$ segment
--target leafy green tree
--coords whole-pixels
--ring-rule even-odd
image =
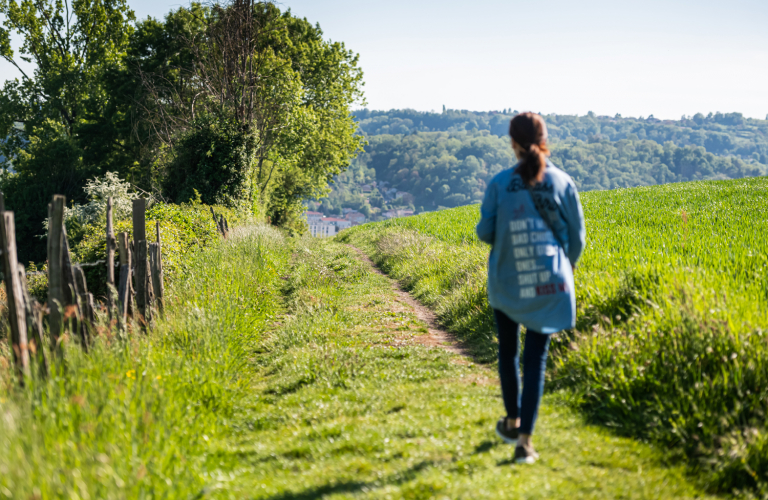
[[[21,77],[5,81],[0,94],[0,137],[10,137],[0,145],[0,152],[6,159],[5,167],[12,167],[15,173],[5,175],[1,186],[6,195],[8,207],[16,211],[19,252],[28,260],[42,260],[45,246],[33,237],[42,231],[42,223],[47,214],[46,205],[54,193],[65,194],[69,200],[85,201],[81,187],[87,178],[109,167],[89,154],[93,136],[86,132],[90,124],[99,121],[109,104],[109,94],[104,78],[107,73],[121,64],[132,30],[133,14],[124,0],[0,0],[0,11],[3,21],[0,31],[0,56],[18,69]],[[11,47],[10,39],[12,32],[22,36],[24,41],[17,55]],[[32,72],[25,71],[20,61],[30,63],[35,67]],[[14,123],[22,123],[21,129],[15,128]]]

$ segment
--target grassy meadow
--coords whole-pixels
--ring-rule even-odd
[[[377,499],[578,498],[591,499],[706,498],[703,488],[688,478],[683,467],[668,465],[659,450],[590,425],[557,395],[545,397],[536,441],[543,459],[529,468],[512,464],[513,447],[503,444],[494,434],[494,425],[503,408],[494,367],[471,361],[420,341],[427,329],[393,291],[391,280],[378,274],[349,246],[318,239],[295,240],[292,261],[283,289],[286,314],[253,356],[254,382],[232,420],[232,433],[214,443],[207,462],[218,468],[210,474],[228,481],[211,495],[215,498],[290,499]]]
[[[577,273],[579,322],[575,331],[558,334],[553,345],[550,378],[534,440],[543,458],[530,468],[512,464],[513,449],[494,436],[493,425],[503,410],[494,364],[496,342],[485,296],[485,265],[488,249],[473,238],[477,206],[352,228],[333,240],[289,237],[260,225],[238,229],[230,237],[192,254],[190,264],[170,286],[166,315],[147,336],[136,330],[125,338],[103,329],[88,356],[67,341],[65,360],[47,381],[33,380],[19,390],[9,376],[7,346],[0,357],[0,498],[342,499],[565,498],[707,498],[714,490],[765,497],[768,480],[765,415],[768,390],[766,295],[766,178],[743,181],[687,184],[584,194],[590,242]],[[469,347],[474,359],[464,358],[423,341],[428,329],[393,290],[391,278],[376,273],[350,244],[359,248],[421,300]]]
[[[428,329],[393,289],[391,279],[379,274],[349,245],[313,238],[285,238],[270,229],[239,229],[231,238],[195,255],[191,271],[174,284],[166,316],[146,338],[137,331],[126,340],[102,331],[89,355],[83,355],[75,345],[66,345],[66,361],[47,382],[36,381],[20,391],[5,377],[0,392],[0,497],[32,499],[346,499],[563,498],[586,499],[709,498],[703,485],[654,447],[589,424],[559,393],[545,396],[535,439],[543,459],[528,468],[512,464],[513,449],[494,436],[494,424],[503,409],[494,366],[469,360],[423,341]]]
[[[692,470],[702,472],[713,489],[764,497],[768,492],[768,336],[768,178],[755,178],[731,181],[697,182],[642,188],[583,193],[582,198],[587,223],[588,245],[576,272],[578,320],[576,329],[558,334],[553,345],[549,389],[568,389],[561,394],[585,411],[591,420],[614,428],[616,432],[663,444],[675,454],[686,457]],[[485,289],[485,266],[488,250],[473,234],[480,210],[477,205],[357,227],[344,232],[336,239],[362,248],[385,272],[405,285],[416,297],[436,311],[442,323],[461,338],[479,361],[492,362],[495,356],[495,337]]]
[[[54,365],[52,376],[47,381],[32,381],[21,391],[9,377],[7,351],[1,359],[4,363],[0,385],[0,497],[18,499],[104,499],[203,498],[222,483],[219,477],[210,476],[207,458],[210,442],[230,432],[232,418],[249,382],[248,360],[256,344],[262,341],[271,321],[281,310],[281,274],[287,264],[286,243],[280,232],[260,226],[238,229],[231,240],[214,242],[204,251],[191,255],[191,271],[178,278],[171,289],[165,317],[147,337],[136,327],[127,339],[103,330],[96,338],[91,352],[86,356],[73,342],[65,342],[65,363]]]

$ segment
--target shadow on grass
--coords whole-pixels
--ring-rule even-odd
[[[421,462],[411,467],[404,472],[391,475],[383,479],[376,479],[369,481],[347,481],[334,484],[329,484],[312,487],[302,491],[294,492],[288,492],[269,497],[272,500],[307,500],[321,498],[327,495],[342,493],[351,493],[361,491],[365,489],[377,489],[386,485],[400,485],[406,483],[415,479],[421,471],[429,467],[430,462]]]

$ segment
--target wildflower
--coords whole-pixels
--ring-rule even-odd
[[[128,370],[130,371],[126,372],[126,377],[130,379],[135,379],[135,370]]]

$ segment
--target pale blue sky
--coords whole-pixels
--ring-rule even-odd
[[[509,108],[581,115],[591,110],[599,114],[677,118],[684,114],[738,111],[753,117],[766,118],[768,107],[768,0],[681,0],[605,1],[601,0],[457,1],[389,0],[385,2],[342,0],[285,0],[277,4],[321,26],[327,38],[342,42],[360,54],[369,109],[411,108],[438,111],[444,103],[449,108],[483,110]],[[160,0],[128,0],[138,17],[158,16],[187,2]],[[1,64],[0,73],[6,78],[10,72],[7,65]]]

